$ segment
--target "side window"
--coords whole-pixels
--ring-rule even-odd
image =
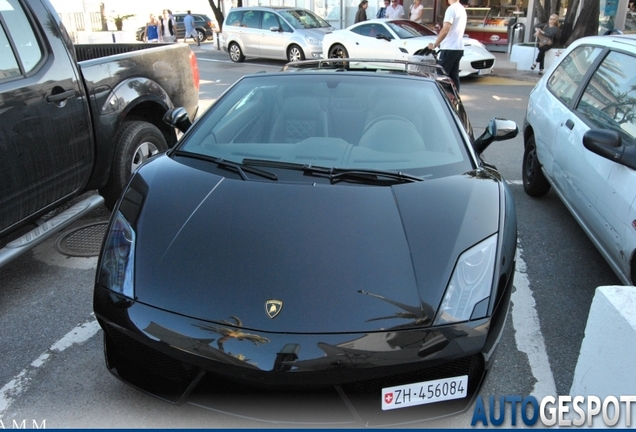
[[[284,32],[291,33],[295,32],[294,31],[292,27],[283,19],[279,16],[278,19],[282,28]]]
[[[587,86],[577,108],[577,112],[583,115],[595,128],[612,129],[621,133],[624,144],[633,145],[636,135],[636,75],[632,72],[636,70],[636,58],[627,54],[616,52],[610,52],[595,72]]]
[[[20,75],[19,65],[11,47],[3,27],[0,24],[0,80],[7,78],[18,76]]]
[[[587,71],[601,51],[601,47],[581,46],[571,52],[559,65],[549,79],[547,87],[552,93],[566,105],[570,104],[576,91]]]
[[[234,12],[230,12],[229,16],[227,18],[227,25],[232,26],[241,26],[241,18],[242,12],[240,11],[232,11]]]
[[[266,30],[270,30],[270,28],[275,27],[280,27],[279,24],[278,19],[276,15],[270,12],[263,12],[263,17],[261,25],[261,28]]]
[[[353,32],[358,34],[362,36],[367,36],[367,37],[371,36],[371,34],[373,27],[371,24],[365,24],[357,27],[351,30]]]
[[[32,28],[24,11],[17,0],[3,0],[0,4],[0,14],[2,18],[1,23],[3,27],[3,39],[6,43],[1,42],[0,52],[2,52],[2,65],[6,61],[4,53],[6,49],[7,56],[16,59],[16,52],[12,52],[8,39],[14,40],[14,47],[17,52],[17,61],[21,63],[22,69],[21,73],[26,74],[33,70],[43,57],[43,53],[38,40]]]
[[[256,11],[245,11],[243,15],[242,25],[243,27],[252,28],[258,29],[260,27],[259,24],[260,12]]]

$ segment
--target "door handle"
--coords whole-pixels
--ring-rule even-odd
[[[574,122],[570,119],[568,119],[565,124],[568,129],[571,130],[572,130],[574,126]]]
[[[75,91],[76,90],[72,89],[71,90],[67,90],[60,93],[52,94],[46,97],[47,102],[52,102],[54,103],[63,101],[72,97],[75,95]]]

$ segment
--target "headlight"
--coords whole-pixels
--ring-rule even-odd
[[[319,40],[314,37],[310,36],[305,36],[305,40],[306,40],[308,44],[313,45],[321,45],[322,43],[323,42]]]
[[[466,251],[459,257],[436,318],[435,325],[439,325],[466,321],[470,320],[476,305],[489,298],[491,294],[497,245],[497,235],[495,234]]]
[[[115,292],[123,295],[132,299],[134,298],[134,288],[133,283],[134,267],[135,245],[135,233],[131,226],[121,213],[117,211],[103,248],[99,278],[99,283],[103,286]]]

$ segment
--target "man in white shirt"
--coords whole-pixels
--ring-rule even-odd
[[[459,65],[464,49],[463,38],[467,21],[467,15],[464,6],[457,0],[448,0],[449,6],[445,13],[443,25],[434,44],[429,42],[428,49],[440,48],[439,64],[442,66],[454,83],[458,93],[460,88],[459,77]]]
[[[391,19],[399,19],[404,17],[405,15],[404,9],[402,5],[398,3],[398,0],[391,0],[391,4],[386,8],[386,16],[384,17]]]

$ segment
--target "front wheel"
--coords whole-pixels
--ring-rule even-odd
[[[305,56],[303,51],[299,46],[295,45],[291,45],[288,49],[287,54],[287,58],[289,62],[294,62],[301,61],[305,60]]]
[[[541,165],[538,159],[534,136],[531,136],[528,140],[525,147],[523,159],[522,176],[524,189],[527,194],[534,197],[539,197],[544,195],[549,191],[551,186],[541,169]]]
[[[143,121],[129,121],[122,124],[115,139],[116,147],[108,181],[104,187],[100,190],[100,194],[104,197],[106,205],[109,209],[113,208],[132,174],[141,164],[153,156],[168,149],[166,139],[158,128],[153,124]]]
[[[246,59],[239,45],[238,44],[233,42],[229,46],[228,50],[230,57],[233,62],[242,62]]]
[[[343,45],[339,44],[336,44],[330,48],[328,54],[328,58],[347,58],[349,57],[348,53],[346,49]]]

